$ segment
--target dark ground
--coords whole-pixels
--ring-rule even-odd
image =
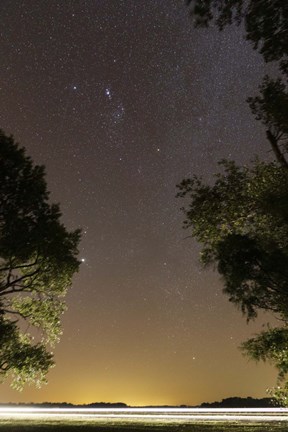
[[[66,424],[57,422],[49,422],[44,423],[17,421],[0,421],[0,432],[58,432],[144,432],[217,432],[288,432],[288,423],[284,422],[280,423],[273,422],[269,423],[259,423],[255,424],[247,423],[216,423],[202,424],[204,423],[163,425],[159,424],[155,425],[151,424],[136,424],[130,423],[121,425],[117,424],[104,425],[92,423],[88,424],[86,422],[70,424]]]

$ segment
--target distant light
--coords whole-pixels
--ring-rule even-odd
[[[81,258],[81,262],[83,263],[87,260],[85,258]]]
[[[245,415],[252,414],[256,415],[261,414],[277,415],[278,414],[286,415],[286,420],[288,420],[288,408],[213,408],[181,408],[173,407],[169,408],[165,407],[158,407],[148,408],[144,407],[108,408],[82,408],[78,407],[68,408],[64,408],[54,407],[50,408],[18,406],[20,407],[0,406],[0,414],[9,413],[47,413],[51,412],[64,413],[91,413],[95,414],[99,413],[116,414],[128,413],[132,415],[136,413],[146,414],[168,414],[184,414],[189,415],[206,414],[218,414],[223,413],[228,414],[241,414]]]
[[[129,421],[146,422],[147,420],[155,422],[163,422],[171,424],[181,421],[185,423],[193,421],[221,421],[227,423],[233,421],[271,422],[288,421],[288,409],[282,408],[252,408],[248,409],[242,408],[223,409],[211,408],[147,408],[62,408],[6,407],[0,407],[0,419],[9,418],[9,420],[16,418],[23,420],[36,418],[44,421],[48,421],[52,418],[63,421],[67,420],[71,421],[88,420],[93,422],[99,420],[109,422],[121,421],[125,420]]]

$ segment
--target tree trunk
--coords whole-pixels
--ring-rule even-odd
[[[270,130],[267,130],[266,133],[267,138],[269,141],[271,145],[273,151],[275,155],[277,160],[283,168],[288,169],[288,164],[283,154],[280,150],[278,145],[278,141],[276,137],[272,134]]]

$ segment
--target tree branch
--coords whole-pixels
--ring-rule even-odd
[[[4,271],[8,271],[15,270],[32,267],[38,263],[38,256],[37,258],[33,263],[20,265],[16,266],[11,266],[11,265],[8,267],[4,267],[0,268],[0,272]]]
[[[8,276],[6,286],[0,288],[0,296],[1,296],[17,292],[25,291],[27,287],[21,286],[20,287],[19,282],[21,282],[36,275],[40,270],[39,266],[35,271],[29,274],[25,275],[22,276],[15,280],[11,282],[10,279],[11,275]],[[20,288],[18,289],[14,287],[18,285]],[[10,291],[5,291],[10,288],[11,288]]]
[[[18,311],[16,311],[5,309],[1,309],[6,313],[18,315],[22,318],[25,319],[30,317],[31,316],[33,315],[31,314],[29,314],[25,315]]]
[[[280,150],[278,144],[278,140],[276,136],[272,134],[273,133],[269,130],[267,130],[266,133],[267,138],[269,141],[271,145],[273,151],[275,155],[277,160],[284,169],[288,169],[288,164],[283,154]]]

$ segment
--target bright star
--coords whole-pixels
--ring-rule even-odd
[[[106,88],[105,91],[106,96],[109,98],[110,101],[112,98],[111,92],[109,88]]]

